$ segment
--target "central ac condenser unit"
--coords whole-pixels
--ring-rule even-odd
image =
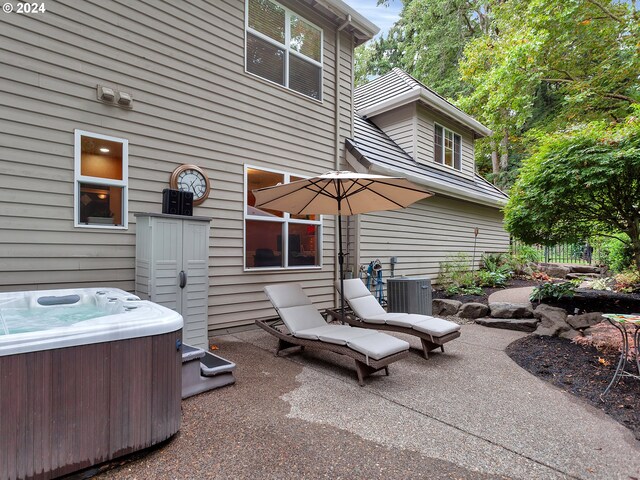
[[[432,291],[430,278],[425,277],[396,277],[387,279],[387,290],[388,312],[400,312],[427,315],[432,315]]]

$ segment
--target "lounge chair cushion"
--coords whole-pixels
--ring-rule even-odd
[[[325,324],[324,326],[316,327],[297,331],[294,336],[300,338],[311,340],[319,340],[321,335],[328,334],[332,333],[338,330],[349,330],[353,327],[346,325],[341,325]]]
[[[264,286],[264,291],[276,309],[286,308],[288,307],[304,305],[311,305],[312,303],[304,292],[299,284],[276,284],[272,285]]]
[[[366,318],[362,318],[363,321],[367,323],[380,324],[390,323],[389,322],[402,317],[405,317],[409,314],[403,313],[385,313],[383,314],[376,315]]]
[[[363,336],[374,335],[377,333],[369,329],[350,327],[345,330],[340,328],[331,330],[319,335],[319,339],[324,342],[332,343],[340,345],[348,345],[349,341],[350,341]]]
[[[347,346],[356,351],[376,360],[407,350],[410,346],[408,342],[399,339],[387,334],[377,332],[370,335],[362,336],[353,339],[347,342]]]
[[[327,325],[327,322],[313,305],[302,305],[300,306],[296,306],[278,309],[279,314],[289,331],[294,335],[295,335],[300,331]]]
[[[346,297],[346,299],[356,315],[361,318],[369,318],[384,314],[386,313],[383,307],[381,306],[373,295],[369,295],[365,297],[350,298]]]
[[[424,315],[416,314],[404,314],[403,316],[395,318],[388,319],[386,323],[389,325],[411,328],[428,334],[437,337],[442,336],[460,330],[460,325],[453,322],[442,319]]]
[[[411,316],[420,317],[425,320],[417,321],[412,327],[415,330],[426,333],[435,337],[441,337],[460,330],[461,326],[453,322],[438,318],[419,315],[409,315]]]

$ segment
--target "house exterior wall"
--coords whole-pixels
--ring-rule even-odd
[[[395,267],[395,276],[427,276],[433,280],[437,277],[440,263],[450,256],[462,252],[472,256],[474,243],[474,228],[479,227],[479,234],[476,241],[476,263],[483,252],[507,252],[509,247],[509,234],[504,230],[502,212],[498,209],[439,195],[421,201],[405,209],[364,215],[360,215],[360,263],[365,264],[379,258],[383,266],[384,279],[390,277],[390,256],[397,256],[399,262]]]
[[[417,125],[416,148],[416,154],[414,158],[419,162],[434,165],[447,171],[457,173],[467,177],[473,177],[475,171],[474,148],[474,141],[472,132],[468,129],[447,119],[447,118],[431,109],[427,108],[423,104],[418,104],[416,118]],[[436,123],[449,129],[461,136],[461,170],[459,171],[444,165],[437,164],[434,159],[435,128],[433,127]]]
[[[417,129],[416,106],[415,102],[400,107],[373,117],[370,120],[409,155],[415,159],[418,152],[417,145]],[[431,139],[432,144],[434,139]]]
[[[0,34],[0,127],[0,290],[25,290],[105,285],[134,291],[135,212],[161,212],[161,189],[167,188],[171,172],[182,163],[197,164],[208,173],[213,188],[207,201],[194,208],[194,215],[212,217],[209,257],[209,330],[240,326],[274,313],[261,290],[267,282],[301,282],[318,306],[334,305],[334,217],[324,217],[323,269],[274,272],[243,272],[243,230],[244,164],[289,171],[299,175],[312,175],[336,168],[335,105],[339,94],[339,156],[351,128],[351,69],[353,48],[350,36],[342,32],[340,62],[335,62],[336,27],[312,10],[293,0],[278,0],[324,30],[323,102],[318,102],[244,72],[245,0],[158,2],[103,2],[60,0],[46,4],[47,13],[27,15],[4,14]],[[129,228],[125,230],[74,228],[74,128],[129,140]],[[131,110],[104,104],[95,98],[98,83],[133,94]],[[341,85],[337,88],[335,78],[336,63],[340,64]]]

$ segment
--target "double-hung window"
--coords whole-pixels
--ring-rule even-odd
[[[442,126],[435,123],[434,156],[435,162],[460,170],[461,170],[461,136]]]
[[[280,268],[308,268],[321,266],[322,236],[322,224],[320,215],[296,215],[273,210],[256,208],[252,190],[303,179],[288,173],[246,166],[245,171],[245,265],[245,269]]]
[[[75,130],[75,174],[74,197],[74,222],[76,227],[113,228],[127,228],[128,210],[127,206],[128,166],[128,140],[79,130]]]
[[[271,0],[246,0],[246,71],[312,98],[321,100],[322,92],[322,55],[323,33],[321,29],[288,9]]]

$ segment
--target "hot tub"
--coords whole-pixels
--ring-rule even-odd
[[[178,313],[120,290],[111,288],[82,289],[0,293],[0,479],[27,478],[52,478],[85,468],[150,446],[167,439],[177,432],[180,426],[181,376],[181,340],[182,318]]]

